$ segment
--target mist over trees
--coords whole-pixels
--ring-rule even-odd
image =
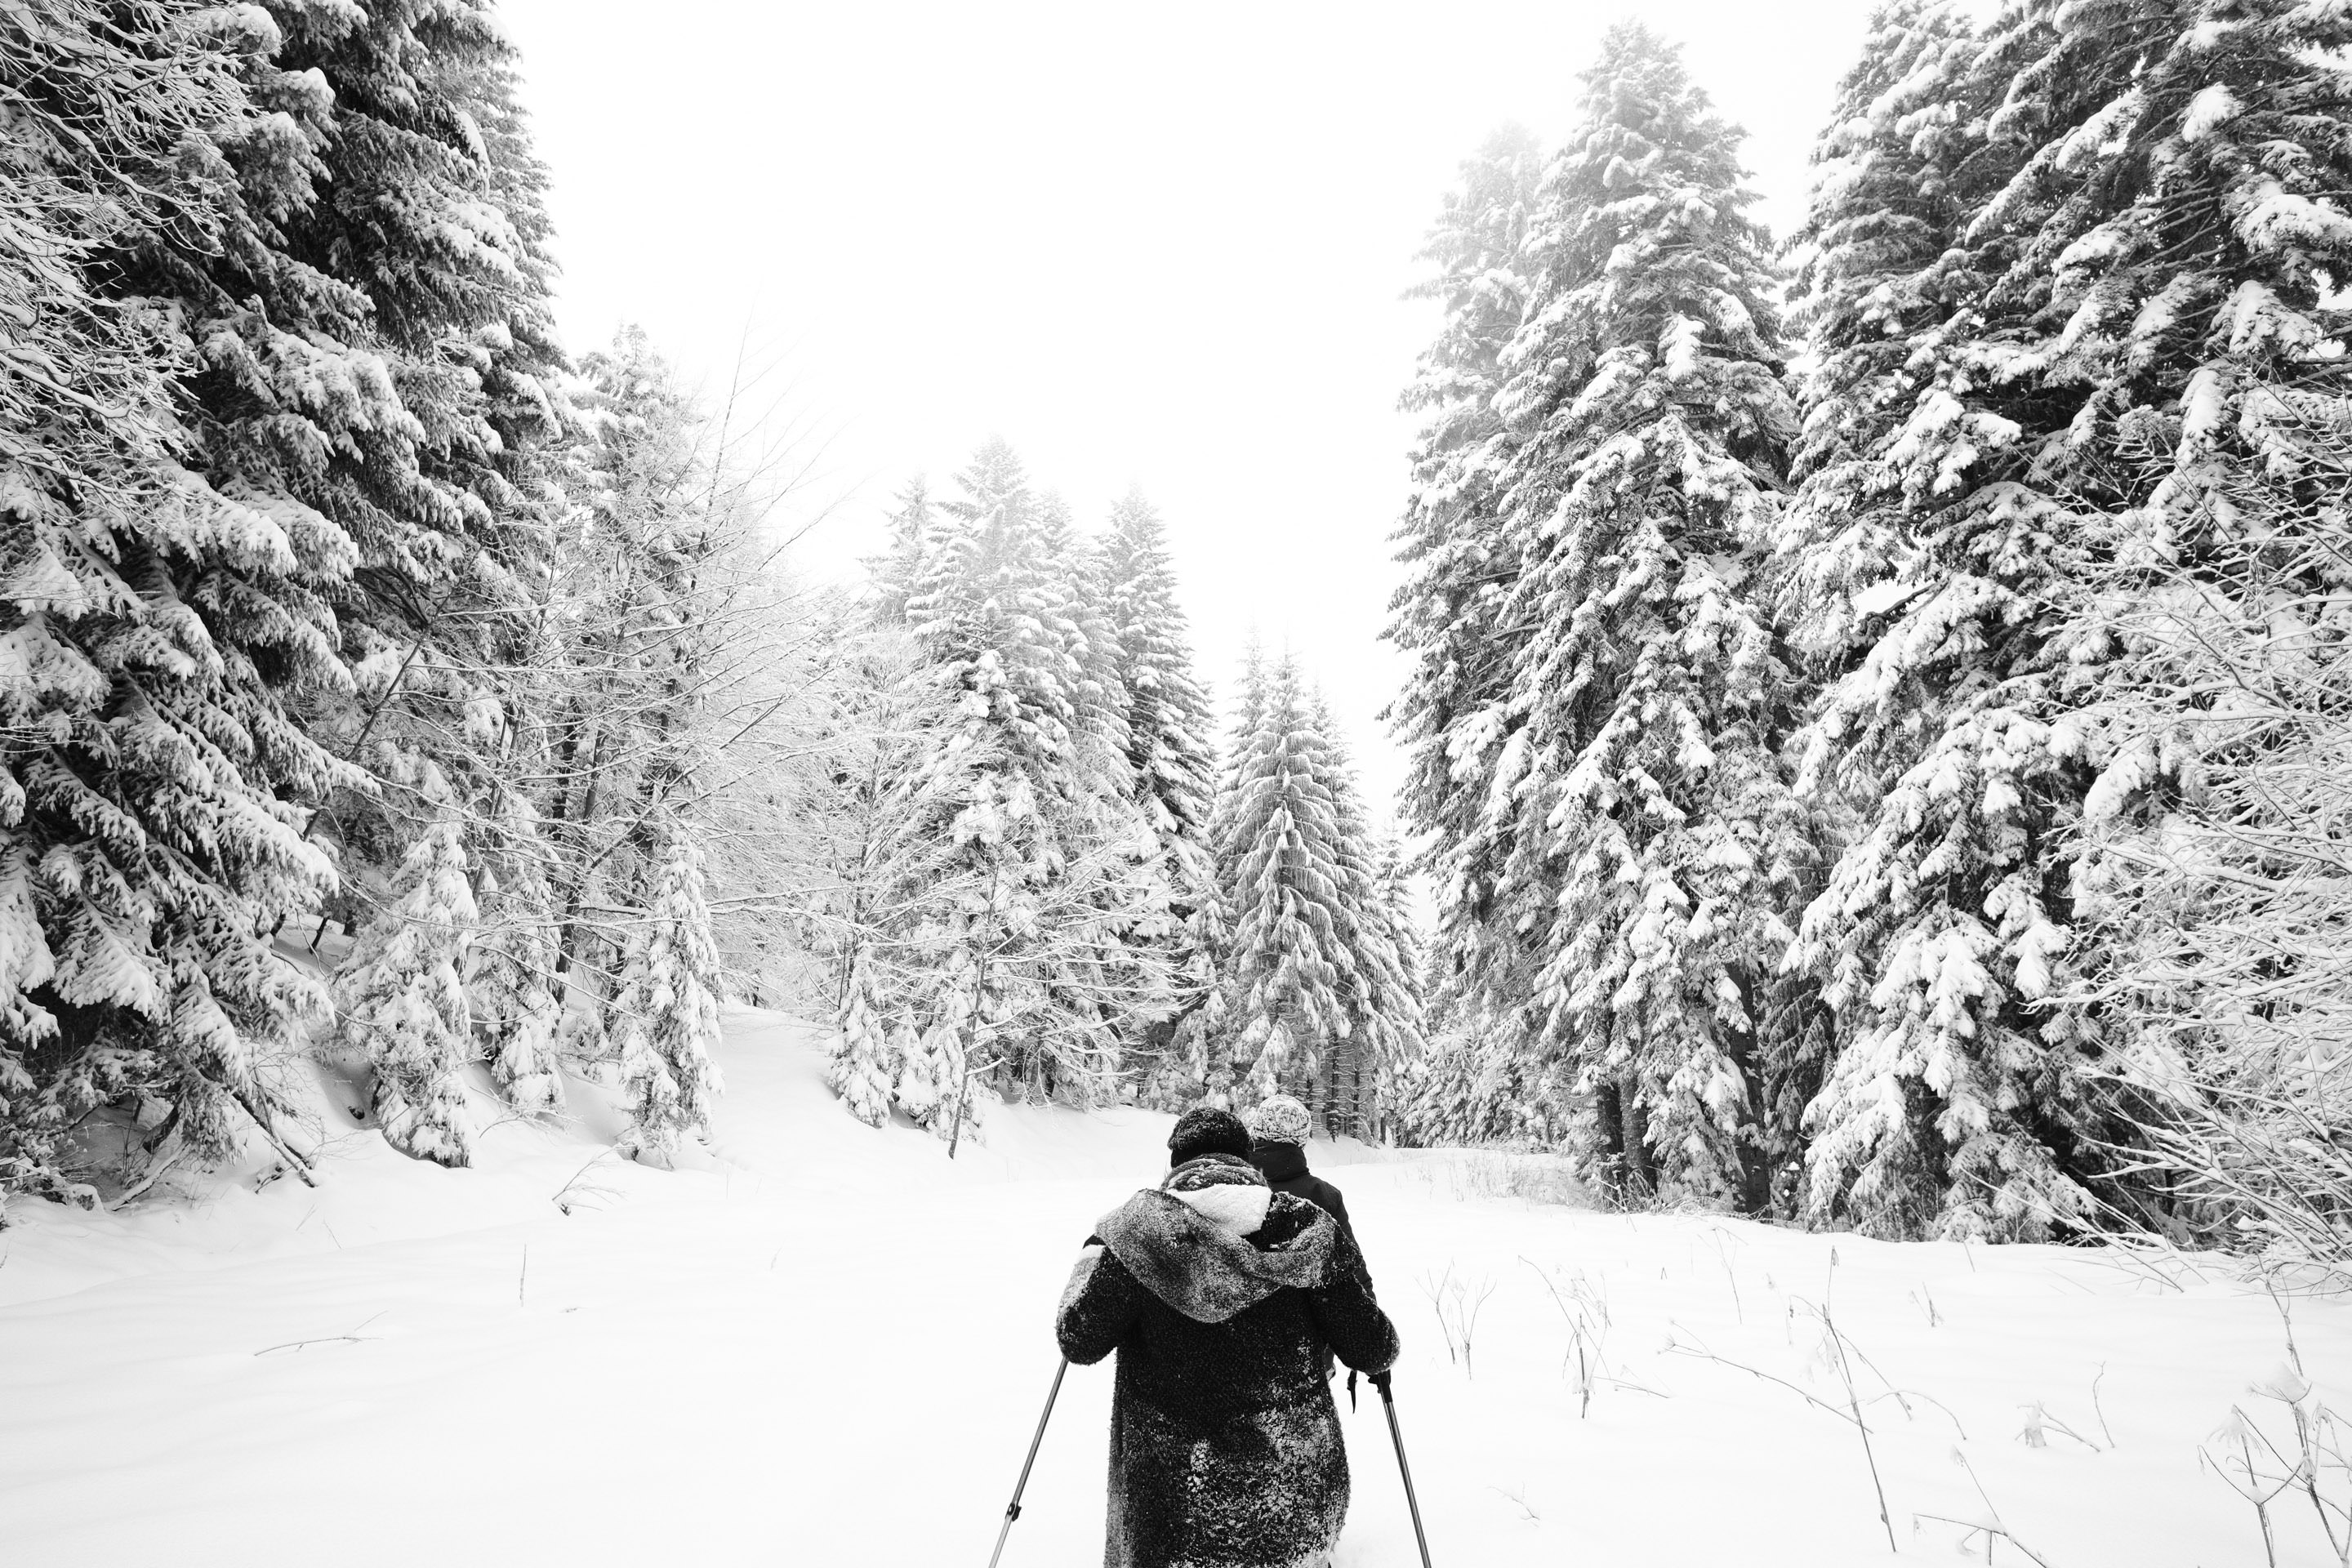
[[[2318,910],[2343,873],[2323,764],[2336,707],[2332,537],[2344,504],[2347,22],[2330,9],[2277,4],[2013,4],[1979,27],[1959,7],[1901,0],[1880,10],[1819,150],[1811,212],[1783,252],[1744,218],[1737,143],[1667,42],[1624,26],[1583,78],[1583,120],[1547,163],[1520,132],[1500,133],[1465,167],[1427,251],[1445,323],[1406,403],[1426,412],[1391,636],[1416,662],[1392,716],[1414,759],[1404,805],[1438,897],[1432,1058],[1414,1120],[1423,1136],[1520,1138],[1570,1149],[1606,1191],[1694,1198],[1883,1235],[2030,1239],[2122,1226],[2343,1258],[2350,1062],[2331,1021],[2348,978]]]

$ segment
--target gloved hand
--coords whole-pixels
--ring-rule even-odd
[[[1385,1370],[1381,1372],[1368,1374],[1369,1381],[1386,1396],[1391,1386],[1393,1370]]]

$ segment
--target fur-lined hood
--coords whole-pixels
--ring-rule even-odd
[[[1095,1233],[1137,1281],[1181,1315],[1203,1323],[1220,1323],[1284,1288],[1315,1289],[1327,1281],[1336,1231],[1331,1219],[1308,1202],[1272,1192],[1257,1171],[1237,1160],[1213,1154],[1178,1167],[1157,1190],[1141,1191],[1098,1223]]]

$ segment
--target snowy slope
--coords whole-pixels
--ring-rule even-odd
[[[478,1170],[453,1173],[404,1161],[364,1134],[339,1148],[320,1188],[233,1181],[98,1218],[31,1205],[0,1240],[0,1559],[12,1568],[156,1560],[184,1563],[982,1564],[1055,1363],[1049,1311],[1090,1221],[1160,1168],[1166,1117],[1013,1110],[952,1164],[919,1132],[866,1130],[829,1102],[810,1031],[771,1014],[731,1014],[716,1159],[676,1174],[602,1163],[568,1217],[550,1200],[596,1148],[594,1131],[492,1131]],[[2255,1516],[2199,1459],[2234,1404],[2281,1436],[2284,1409],[2248,1393],[2285,1351],[2273,1302],[2232,1285],[2068,1249],[1887,1246],[1700,1217],[1614,1217],[1511,1194],[1559,1185],[1538,1169],[1478,1156],[1317,1152],[1348,1197],[1406,1350],[1396,1384],[1437,1563],[1447,1568],[1572,1562],[1839,1565],[1887,1559],[1866,1455],[1853,1426],[1805,1399],[1846,1400],[1807,1306],[1830,1296],[1865,1400],[1893,1384],[1916,1397],[1864,1406],[1902,1556],[1948,1558],[1963,1531],[1913,1515],[1985,1516],[1960,1450],[2005,1524],[2053,1567],[2217,1568],[2263,1561]],[[1098,1562],[1108,1367],[1072,1373],[1006,1558],[1008,1567]],[[1358,1499],[1339,1568],[1401,1568],[1415,1559],[1384,1427],[1371,1399],[1347,1421]],[[2303,1358],[2336,1404],[2352,1408],[2352,1308],[2312,1300],[2294,1307]],[[1607,1304],[1606,1370],[1580,1419],[1565,1313],[1580,1270],[1588,1300]],[[1473,1376],[1450,1356],[1427,1283],[1452,1275],[1466,1305],[1493,1285],[1473,1331]],[[2292,1498],[2273,1506],[2283,1564],[2332,1561]],[[2036,1402],[2089,1440],[2021,1441]],[[1788,1383],[1667,1350],[1671,1338]]]

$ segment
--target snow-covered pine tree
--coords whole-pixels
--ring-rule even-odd
[[[328,864],[307,837],[349,845],[329,796],[384,824],[342,761],[392,739],[415,751],[368,682],[379,655],[432,675],[437,727],[479,739],[496,727],[495,703],[446,678],[449,667],[478,668],[490,615],[469,613],[506,595],[533,512],[513,486],[547,411],[520,394],[550,358],[528,151],[505,96],[505,46],[479,6],[200,7],[155,2],[102,8],[58,4],[10,39],[71,44],[41,69],[32,100],[68,112],[79,128],[57,146],[89,176],[109,167],[86,133],[170,136],[169,155],[107,195],[110,228],[88,274],[97,317],[135,321],[175,384],[180,430],[163,492],[132,518],[83,517],[85,562],[124,590],[92,594],[72,640],[110,691],[99,702],[112,735],[49,733],[28,805],[45,818],[79,821],[85,892],[58,910],[101,909],[118,980],[146,969],[168,1008],[119,984],[102,994],[70,980],[79,1008],[40,1098],[121,1100],[149,1092],[173,1107],[164,1124],[212,1153],[226,1146],[232,1101],[271,1126],[260,1060],[289,1047],[304,1012],[301,981],[255,936],[316,897]],[[226,60],[236,98],[174,108],[168,96]],[[79,90],[146,95],[147,123],[124,102],[72,101]],[[458,661],[425,644],[454,627],[477,644]],[[444,742],[436,753],[454,774],[479,747]],[[367,858],[396,865],[400,844],[378,833]],[[121,69],[85,75],[110,49]]]
[[[608,1009],[609,1037],[634,1117],[617,1147],[632,1158],[672,1155],[684,1137],[707,1135],[713,1103],[724,1085],[712,1055],[719,1040],[719,972],[704,883],[702,852],[691,833],[667,822],[651,864],[647,902],[625,939],[616,990]]]
[[[1340,826],[1318,735],[1309,732],[1309,694],[1303,689],[1296,662],[1286,656],[1267,671],[1254,657],[1244,676],[1240,718],[1228,760],[1228,793],[1219,803],[1218,847],[1229,944],[1219,966],[1226,983],[1226,1038],[1219,1050],[1234,1073],[1229,1092],[1244,1107],[1314,1072],[1328,1042],[1343,1037],[1350,1026],[1340,994],[1341,966],[1353,956],[1339,937],[1345,891],[1338,863]]]
[[[1261,644],[1254,631],[1246,645],[1228,744],[1224,750],[1207,826],[1213,896],[1199,906],[1191,923],[1195,936],[1213,956],[1215,984],[1177,1019],[1169,1069],[1153,1089],[1153,1103],[1162,1109],[1181,1110],[1198,1096],[1202,1103],[1232,1110],[1237,1102],[1236,1068],[1246,1073],[1253,1058],[1234,1057],[1239,1030],[1231,1015],[1237,999],[1230,961],[1233,951],[1231,889],[1248,847],[1242,815],[1246,797],[1243,785],[1271,687]]]
[[[828,1056],[826,1080],[852,1116],[870,1126],[881,1127],[889,1116],[903,1063],[899,1041],[893,1037],[889,1025],[893,991],[875,973],[879,961],[875,947],[861,944],[851,955],[837,1012],[838,1037]]]
[[[924,663],[917,677],[948,696],[954,707],[908,786],[893,794],[892,843],[942,846],[945,863],[891,893],[898,994],[874,999],[885,1038],[901,1041],[898,1103],[954,1144],[973,1131],[982,1101],[999,1087],[1090,1098],[1108,1092],[1121,1038],[1168,1008],[1166,889],[1152,873],[1156,847],[1137,807],[1123,751],[1094,754],[1082,730],[1089,693],[1083,633],[1069,610],[1068,561],[1049,559],[1038,505],[1017,458],[1001,442],[990,442],[957,479],[962,496],[945,504],[929,532],[908,612]]]
[[[1989,258],[1972,226],[2021,157],[1987,132],[2003,85],[2000,66],[1951,14],[1930,7],[1885,13],[1847,87],[1848,128],[1823,145],[1828,170],[1806,232],[1820,248],[1801,274],[1799,305],[1813,351],[1801,490],[1783,521],[1784,608],[1794,639],[1830,680],[1804,741],[1803,794],[1855,813],[1829,882],[1810,905],[1792,956],[1836,1017],[1825,1082],[1807,1111],[1810,1215],[1844,1215],[1879,1234],[2028,1234],[2081,1205],[2035,1123],[2060,1106],[2030,999],[1994,985],[1985,965],[2030,931],[2045,940],[2033,844],[2046,834],[2056,760],[2038,719],[2052,668],[2033,600],[2048,567],[2054,507],[2021,487],[1979,486],[1987,458],[2021,433],[1968,351],[1990,323],[1982,309],[2015,241],[1996,227]],[[1884,187],[1907,183],[1923,193],[1916,226],[1889,237],[1877,205]],[[1948,1215],[1954,1154],[1972,1173]],[[1988,1196],[2010,1215],[2002,1226],[1982,1224]],[[1894,61],[1912,62],[1899,83],[1885,84]]]
[[[463,843],[463,824],[451,806],[449,785],[428,762],[408,784],[436,813],[412,840],[390,897],[376,917],[363,929],[337,976],[335,997],[342,1038],[361,1052],[373,1073],[371,1107],[389,1143],[413,1156],[456,1167],[469,1163],[471,1144],[459,1075],[474,1056],[469,1003],[464,983],[466,956],[478,917]]]
[[[2138,452],[2195,447],[2237,416],[2234,385],[2325,352],[2330,279],[2342,276],[2341,76],[2328,62],[2348,24],[2329,8],[2233,0],[2123,0],[2097,5],[2021,0],[1990,29],[1958,94],[1960,120],[1981,137],[1961,163],[1968,216],[1950,254],[1929,264],[1962,288],[1946,319],[1914,326],[1906,364],[1920,384],[1865,446],[1877,468],[1861,499],[1899,503],[1909,559],[1874,618],[1847,635],[1850,674],[1831,689],[1815,727],[1808,772],[1861,799],[1866,818],[1805,921],[1800,952],[1839,1011],[1838,1062],[1812,1110],[1811,1206],[1884,1233],[2038,1237],[2092,1217],[2084,1183],[2117,1135],[2088,1079],[2104,1049],[2095,1016],[2053,996],[2069,987],[2076,827],[2099,758],[2096,735],[2068,714],[2096,684],[2105,640],[2063,609],[2105,517],[2137,510],[2160,534],[2165,503],[2195,507],[2193,478],[2151,509],[2140,505]]]
[[[1135,799],[1158,847],[1157,877],[1169,889],[1170,914],[1182,928],[1167,944],[1181,999],[1176,1017],[1150,1031],[1147,1053],[1158,1057],[1155,1077],[1171,1070],[1181,1079],[1194,1054],[1178,1035],[1193,1019],[1213,1029],[1215,1022],[1200,1016],[1217,1007],[1214,959],[1223,938],[1208,838],[1215,779],[1211,704],[1194,672],[1186,621],[1179,603],[1163,521],[1139,490],[1115,504],[1098,548],[1097,573],[1104,610],[1116,637],[1118,680],[1127,696],[1128,757],[1135,783]]]
[[[1367,1008],[1383,1021],[1367,1034],[1370,1071],[1354,1100],[1354,1131],[1369,1140],[1392,1141],[1402,1122],[1404,1110],[1426,1068],[1429,1051],[1423,942],[1415,922],[1406,856],[1392,835],[1381,834],[1373,840],[1371,896],[1392,973],[1373,973],[1383,996]]]
[[[1498,475],[1519,437],[1494,406],[1507,376],[1499,356],[1521,324],[1530,289],[1522,251],[1541,173],[1540,151],[1528,132],[1513,124],[1499,130],[1461,170],[1460,188],[1447,195],[1422,258],[1438,269],[1412,293],[1441,301],[1443,324],[1402,402],[1424,416],[1404,518],[1395,536],[1406,574],[1392,601],[1386,637],[1412,658],[1405,687],[1386,714],[1410,761],[1401,798],[1409,819],[1430,844],[1444,944],[1469,941],[1500,871],[1486,808],[1506,731],[1511,635],[1500,613],[1519,572],[1522,543],[1502,526]]]
[[[194,268],[198,256],[268,255],[266,219],[308,195],[313,98],[267,63],[278,35],[261,11],[156,1],[26,0],[0,28],[0,91],[11,107],[0,150],[0,311],[11,323],[0,408],[0,1186],[87,1200],[92,1194],[59,1164],[67,1129],[105,1103],[165,1108],[145,1140],[151,1152],[171,1139],[202,1159],[231,1152],[249,1119],[275,1141],[268,1059],[290,1050],[326,997],[257,936],[289,910],[312,906],[331,878],[328,862],[299,836],[301,810],[342,773],[286,711],[297,693],[342,685],[331,610],[313,586],[348,571],[348,541],[314,510],[253,484],[212,484],[179,464],[219,448],[201,419],[188,426],[202,321],[160,271]],[[369,386],[351,388],[345,408],[368,417]]]
[[[527,1115],[546,1116],[561,1110],[563,1100],[557,1042],[563,1012],[556,965],[555,902],[548,878],[551,858],[541,836],[536,812],[522,790],[505,789],[501,814],[488,837],[497,847],[496,863],[486,867],[482,877],[484,913],[466,977],[475,1027],[495,1082],[509,1104]]]
[[[1167,547],[1165,524],[1140,491],[1132,491],[1113,507],[1100,546],[1101,593],[1118,646],[1118,671],[1128,698],[1129,756],[1153,831],[1174,857],[1203,858],[1214,784],[1212,706],[1194,672],[1186,618],[1177,600],[1175,572]]]
[[[340,754],[385,773],[431,760],[478,820],[496,820],[488,776],[504,760],[523,697],[513,682],[555,514],[552,458],[560,434],[543,174],[515,102],[514,54],[487,0],[392,0],[362,9],[287,4],[270,8],[279,37],[269,71],[254,75],[254,94],[289,144],[235,151],[268,231],[163,274],[157,291],[183,295],[197,354],[207,478],[313,508],[350,553],[333,598],[339,647],[356,690],[315,695],[301,720]],[[397,865],[413,805],[380,804],[375,791],[344,790],[325,802],[308,827],[358,875]]]
[[[1366,1136],[1396,1083],[1424,1051],[1420,978],[1411,955],[1413,941],[1403,906],[1402,871],[1386,835],[1374,827],[1360,796],[1339,724],[1319,689],[1309,710],[1310,723],[1332,763],[1329,775],[1339,833],[1337,864],[1348,904],[1355,912],[1355,961],[1346,996],[1352,1028],[1328,1058],[1321,1077],[1311,1086],[1325,1126],[1336,1135]]]
[[[1906,419],[1927,380],[1917,347],[1966,304],[1972,283],[1954,246],[1980,192],[1970,160],[1982,145],[1966,88],[1979,45],[1964,8],[1951,0],[1895,0],[1874,12],[1860,58],[1843,81],[1836,107],[1814,150],[1815,182],[1805,223],[1792,239],[1791,326],[1804,335],[1809,363],[1800,390],[1804,425],[1790,464],[1801,489],[1775,528],[1780,592],[1801,650],[1832,662],[1864,642],[1864,625],[1916,591],[1902,574],[1917,561],[1902,521],[1901,493],[1886,494],[1877,461],[1887,430]]]
[[[1061,643],[1076,677],[1071,686],[1073,760],[1084,773],[1084,787],[1104,795],[1133,790],[1133,773],[1129,761],[1130,698],[1124,682],[1118,633],[1108,612],[1103,559],[1095,541],[1080,536],[1067,501],[1050,491],[1038,500],[1034,547],[1042,562],[1055,565],[1046,585],[1057,614],[1048,626]]]
[[[745,586],[727,566],[742,531],[742,519],[721,501],[723,456],[708,449],[704,416],[640,329],[623,328],[609,351],[586,355],[574,399],[588,437],[575,459],[572,483],[584,511],[555,553],[543,599],[545,625],[535,678],[545,839],[556,856],[557,973],[600,970],[626,935],[601,930],[590,908],[629,900],[603,894],[645,882],[663,854],[664,821],[691,834],[695,825],[675,821],[670,799],[702,763],[695,716],[715,684],[714,650],[744,632]]]
[[[910,1055],[911,1006],[927,953],[908,940],[911,925],[904,901],[912,892],[935,890],[950,873],[950,851],[936,837],[913,831],[911,790],[950,718],[948,694],[913,634],[908,607],[920,589],[928,552],[935,548],[935,508],[919,477],[901,492],[887,523],[888,546],[866,563],[864,601],[855,608],[854,644],[826,748],[829,763],[824,786],[807,812],[819,825],[824,871],[837,893],[820,906],[813,924],[830,966],[837,1034],[828,1057],[826,1079],[852,1116],[878,1128],[896,1103]],[[936,1086],[919,1084],[911,1090],[928,1112]]]
[[[883,552],[865,562],[870,620],[878,627],[901,630],[908,625],[908,603],[919,588],[919,578],[934,523],[934,508],[926,480],[918,475],[896,499],[896,507],[887,522],[887,544]]]
[[[1307,687],[1294,659],[1285,657],[1269,674],[1254,658],[1244,677],[1242,713],[1251,731],[1235,734],[1228,795],[1218,803],[1217,838],[1222,900],[1230,938],[1218,965],[1223,980],[1223,1038],[1210,1047],[1235,1076],[1212,1086],[1244,1104],[1278,1090],[1297,1094],[1333,1131],[1358,1131],[1381,1072],[1419,1048],[1419,1001],[1397,948],[1371,855],[1370,837],[1337,730],[1320,697]]]
[[[1671,46],[1631,24],[1612,29],[1584,82],[1583,119],[1547,174],[1525,247],[1528,317],[1500,359],[1508,377],[1496,407],[1519,437],[1498,478],[1503,529],[1522,558],[1496,621],[1515,643],[1485,826],[1502,851],[1493,885],[1476,889],[1476,925],[1451,935],[1455,956],[1478,977],[1477,1004],[1499,1013],[1532,970],[1535,1002],[1520,1010],[1536,1059],[1592,1098],[1597,1113],[1581,1139],[1591,1168],[1643,1190],[1660,1181],[1760,1206],[1768,1192],[1758,1132],[1767,1097],[1756,1014],[1788,934],[1779,917],[1804,827],[1782,779],[1777,752],[1793,691],[1754,585],[1795,416],[1780,383],[1772,274],[1736,157],[1740,134],[1716,114]]]

